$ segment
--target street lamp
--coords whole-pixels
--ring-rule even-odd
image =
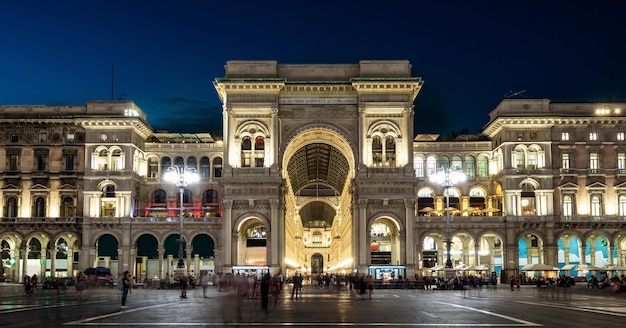
[[[444,189],[444,195],[446,199],[446,242],[447,260],[444,268],[453,268],[451,257],[451,246],[452,240],[450,224],[450,216],[449,193],[449,188],[454,185],[465,181],[466,177],[464,173],[456,170],[452,168],[447,168],[443,167],[430,177],[430,179],[432,182],[440,184]]]
[[[175,165],[168,168],[164,176],[164,179],[169,182],[173,183],[179,188],[180,200],[180,206],[179,219],[180,225],[179,248],[179,259],[177,267],[180,269],[184,268],[183,253],[185,243],[185,239],[183,235],[183,198],[184,190],[189,184],[197,182],[199,178],[195,168],[187,166],[181,167]]]

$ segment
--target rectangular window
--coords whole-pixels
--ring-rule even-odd
[[[570,154],[568,153],[564,153],[561,155],[562,159],[562,169],[564,170],[568,170],[571,168],[570,165]]]
[[[590,153],[589,156],[589,169],[593,171],[597,171],[599,168],[599,154],[597,153]]]
[[[620,195],[618,199],[618,215],[622,216],[626,216],[626,196],[624,195]]]
[[[36,160],[36,171],[46,171],[47,169],[47,164],[48,158],[47,154],[37,154],[36,156],[35,154]]]
[[[589,140],[592,141],[596,141],[597,139],[597,133],[595,132],[590,132],[589,135]]]
[[[42,132],[40,133],[39,134],[39,143],[43,143],[47,142],[47,133],[43,132]]]
[[[15,143],[19,141],[18,134],[14,134],[16,133],[10,135],[10,141],[13,143]]]
[[[624,141],[625,139],[625,133],[623,132],[618,132],[616,138],[617,136],[617,140],[620,141]]]
[[[626,153],[618,153],[617,156],[617,168],[619,173],[626,173]]]
[[[592,217],[593,216],[598,216],[602,215],[601,206],[601,196],[599,195],[592,195],[591,200],[591,208],[590,208]]]
[[[562,132],[561,140],[564,141],[568,141],[569,139],[569,133],[567,132]]]
[[[67,142],[69,143],[73,143],[75,141],[75,137],[74,133],[68,133],[66,139],[67,137]]]
[[[74,155],[72,154],[65,154],[64,157],[64,163],[65,171],[73,171],[75,170],[74,159]]]
[[[19,169],[19,155],[15,154],[12,154],[8,156],[9,164],[8,162],[8,167],[9,171],[18,171]]]

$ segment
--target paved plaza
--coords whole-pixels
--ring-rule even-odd
[[[523,285],[520,291],[510,291],[506,285],[499,285],[497,289],[486,287],[464,291],[453,291],[398,289],[375,290],[372,299],[364,299],[345,287],[340,290],[321,289],[307,284],[297,299],[291,299],[291,291],[286,289],[275,300],[271,299],[268,311],[262,309],[260,298],[240,298],[233,294],[218,291],[210,286],[205,299],[200,288],[189,290],[187,299],[180,299],[178,290],[133,289],[128,298],[127,309],[120,309],[120,291],[98,286],[87,290],[82,299],[75,299],[75,290],[40,290],[29,296],[25,295],[20,284],[0,284],[0,321],[2,327],[127,327],[227,327],[248,326],[271,327],[321,327],[330,326],[353,327],[588,327],[619,327],[626,319],[626,294],[613,294],[607,290],[588,290],[580,286],[572,288],[540,288]]]

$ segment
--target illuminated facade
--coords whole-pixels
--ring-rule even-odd
[[[204,133],[184,134],[155,131],[146,121],[146,115],[133,101],[91,101],[82,106],[0,106],[0,174],[2,277],[18,281],[25,274],[66,276],[89,267],[109,267],[113,273],[128,270],[140,278],[163,277],[173,273],[178,258],[179,214],[183,210],[186,247],[184,253],[187,273],[267,270],[286,273],[371,273],[382,279],[431,274],[445,263],[446,205],[442,187],[428,179],[438,168],[457,168],[467,175],[466,181],[448,189],[453,264],[461,270],[471,266],[502,273],[533,263],[544,263],[559,267],[579,265],[626,266],[626,152],[624,103],[557,103],[544,99],[505,99],[492,111],[481,135],[440,142],[438,136],[413,132],[414,101],[424,81],[411,75],[411,64],[405,61],[367,61],[343,65],[285,65],[270,61],[228,61],[224,76],[213,83],[223,104],[223,138]],[[172,165],[196,168],[201,180],[185,188],[181,205],[178,188],[162,178]]]

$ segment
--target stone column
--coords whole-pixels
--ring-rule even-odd
[[[185,245],[187,245],[187,249],[185,253],[186,263],[187,263],[186,268],[186,275],[189,276],[193,266],[192,257],[193,248],[193,244],[189,242]]]
[[[414,233],[414,220],[415,222],[414,214],[414,210],[415,200],[412,198],[404,200],[405,204],[405,220],[404,243],[402,249],[405,253],[404,257],[402,257],[407,270],[406,274],[407,278],[415,276],[416,264],[415,248]]]
[[[232,234],[232,214],[233,200],[224,200],[223,203],[224,207],[223,211],[222,230],[222,234],[223,238],[221,245],[223,260],[223,272],[226,273],[231,272],[232,264]]]
[[[50,268],[51,274],[50,276],[53,278],[56,276],[56,260],[57,250],[55,245],[50,251],[51,269]],[[42,278],[44,277],[46,276],[42,276]]]
[[[163,247],[159,247],[158,250],[158,257],[159,255],[158,263],[158,267],[159,267],[158,272],[158,276],[160,279],[164,279],[163,270],[164,264],[163,266],[164,260],[163,255],[165,254],[165,250]]]
[[[479,266],[480,264],[480,258],[479,254],[480,240],[477,242],[475,242],[474,247],[474,265]]]
[[[368,266],[368,254],[369,246],[366,242],[369,240],[367,224],[367,199],[358,199],[358,217],[356,221],[358,222],[358,229],[355,229],[357,236],[355,237],[355,241],[358,246],[358,261],[359,273],[366,273]]]
[[[19,277],[20,284],[24,282],[23,277],[28,274],[29,275],[30,275],[27,271],[28,247],[23,247],[21,250],[22,263],[21,270],[18,270],[22,272],[21,273]]]
[[[274,274],[280,271],[282,261],[281,256],[284,252],[284,243],[281,243],[279,237],[282,229],[281,218],[279,214],[279,204],[280,204],[278,199],[270,199],[270,237],[269,254],[268,263],[270,267],[270,271]]]

